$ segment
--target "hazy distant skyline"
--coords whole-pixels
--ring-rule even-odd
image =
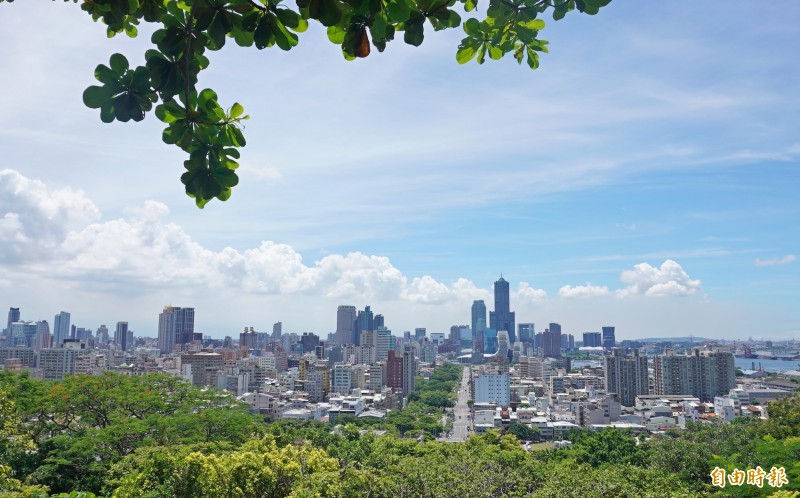
[[[518,323],[562,323],[564,332],[578,334],[614,324],[618,339],[657,336],[800,338],[800,198],[800,103],[795,94],[800,80],[795,51],[800,4],[790,0],[765,3],[676,1],[657,3],[616,0],[597,16],[570,15],[541,32],[552,46],[534,73],[510,60],[458,66],[454,57],[462,31],[430,33],[420,49],[393,42],[384,53],[348,64],[316,25],[290,53],[229,47],[215,54],[199,85],[215,88],[224,107],[240,101],[249,115],[239,185],[228,203],[213,202],[201,211],[182,193],[182,153],[160,142],[162,124],[152,114],[142,123],[104,125],[80,100],[96,66],[115,52],[125,53],[134,65],[141,64],[150,37],[106,39],[104,30],[71,2],[15,3],[0,6],[0,44],[17,56],[0,58],[0,128],[0,311],[20,306],[23,320],[50,320],[61,310],[72,313],[72,324],[93,329],[125,320],[138,335],[156,336],[159,312],[167,304],[197,308],[196,330],[217,337],[238,334],[245,325],[267,332],[277,320],[289,331],[335,331],[337,305],[372,306],[395,334],[418,327],[446,333],[451,325],[469,323],[471,301],[482,298],[492,310],[492,283],[502,274],[511,283],[511,308]]]

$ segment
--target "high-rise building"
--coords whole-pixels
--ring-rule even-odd
[[[487,309],[483,300],[475,300],[472,305],[471,312],[473,343],[473,352],[477,354],[483,354],[484,350],[484,343],[486,324]]]
[[[281,323],[280,321],[273,324],[272,341],[277,343],[281,343],[282,331],[282,321]]]
[[[37,332],[36,339],[34,345],[34,349],[38,350],[43,349],[48,349],[52,347],[52,336],[51,336],[48,322],[45,319],[36,323],[37,327]]]
[[[396,392],[402,392],[403,388],[403,356],[398,356],[394,350],[388,352],[388,354],[384,369],[384,384]]]
[[[337,309],[337,324],[335,336],[336,342],[340,345],[355,344],[355,340],[353,334],[355,321],[357,317],[356,307],[348,305],[340,305]]]
[[[374,316],[373,326],[376,331],[378,328],[385,327],[385,320],[383,315],[382,314],[378,314]]]
[[[158,346],[162,354],[168,354],[180,350],[176,346],[194,342],[194,328],[195,308],[188,308],[174,307],[169,305],[164,307],[162,312],[159,316]]]
[[[519,323],[518,326],[518,341],[526,344],[533,343],[535,334],[535,325],[532,323]]]
[[[583,335],[583,347],[601,347],[601,336],[600,332],[584,332]]]
[[[104,346],[108,344],[109,340],[109,336],[108,329],[106,325],[102,324],[96,331],[95,335],[97,344]]]
[[[498,357],[507,357],[510,350],[512,346],[510,342],[509,335],[507,331],[499,331],[497,337],[497,353],[496,353]]]
[[[489,373],[478,376],[474,381],[475,391],[475,403],[494,403],[499,406],[506,407],[510,405],[510,380],[508,374],[493,373]]]
[[[54,336],[53,341],[53,346],[57,348],[63,346],[64,340],[70,338],[70,313],[62,311],[56,315],[55,314],[53,332]]]
[[[712,402],[715,396],[721,396],[729,393],[736,385],[734,357],[732,353],[699,348],[693,348],[690,355],[678,355],[669,349],[665,354],[654,357],[654,382],[655,394],[662,395],[690,395],[696,397],[705,402]]]
[[[402,388],[403,396],[406,396],[415,389],[415,378],[417,373],[418,363],[412,347],[406,346],[403,351],[402,362],[403,377]]]
[[[619,396],[619,402],[624,406],[634,406],[636,396],[649,394],[649,384],[647,364],[647,356],[639,355],[638,350],[634,350],[632,356],[626,356],[624,350],[620,348],[613,348],[611,355],[604,358],[605,389],[608,394],[615,393]]]
[[[550,328],[545,330],[542,334],[542,348],[544,357],[557,358],[561,358],[561,328],[559,324],[555,323],[551,323]]]
[[[15,308],[11,307],[9,309],[6,329],[6,334],[10,335],[11,325],[13,322],[17,322],[21,320],[20,308]]]
[[[490,313],[490,320],[489,327],[499,331],[504,330],[508,331],[510,340],[513,344],[516,340],[515,312],[510,312],[510,296],[509,283],[501,276],[499,280],[494,283],[494,298],[495,310]]]
[[[606,349],[610,349],[614,348],[616,344],[615,337],[615,326],[603,326],[602,329],[602,346]]]
[[[414,337],[416,341],[421,341],[426,338],[427,333],[426,328],[422,327],[420,328],[415,328],[415,332]]]
[[[320,340],[319,336],[313,333],[309,332],[302,333],[301,340],[300,340],[304,354],[307,353],[316,353],[316,347],[320,345]]]
[[[362,331],[370,331],[374,330],[374,315],[369,306],[365,306],[365,310],[359,311],[355,321],[353,329],[355,345],[360,345],[361,335]]]
[[[116,325],[113,342],[116,350],[127,351],[129,346],[128,341],[128,322],[120,321]]]
[[[391,330],[382,326],[375,331],[374,342],[376,361],[386,361],[390,347]]]
[[[239,347],[249,350],[258,348],[258,334],[255,332],[253,327],[245,327],[239,338]]]

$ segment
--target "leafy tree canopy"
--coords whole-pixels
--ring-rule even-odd
[[[478,0],[297,0],[293,6],[280,0],[83,0],[80,7],[95,20],[106,24],[109,37],[123,32],[134,38],[141,23],[153,23],[160,27],[150,37],[154,47],[144,53],[144,64],[133,67],[124,55],[114,53],[106,64],[97,65],[94,75],[99,84],[86,89],[82,98],[88,107],[99,110],[102,122],[141,120],[152,110],[165,125],[161,140],[181,148],[187,155],[181,180],[187,193],[201,208],[212,199],[227,200],[239,180],[236,171],[241,148],[246,144],[241,123],[249,118],[239,102],[223,108],[214,89],[198,89],[198,74],[209,66],[208,52],[220,50],[229,42],[260,50],[273,47],[288,51],[299,43],[299,35],[307,30],[310,21],[326,27],[329,40],[339,46],[347,60],[368,57],[373,46],[381,53],[399,32],[406,44],[421,46],[427,32],[462,27],[465,35],[456,52],[456,60],[462,64],[475,59],[480,65],[488,58],[498,60],[510,52],[519,64],[525,61],[532,70],[539,66],[539,54],[548,51],[548,42],[538,36],[545,26],[544,15],[549,12],[556,21],[572,11],[595,14],[612,0],[490,0],[484,15],[477,15]],[[462,22],[462,14],[478,16]]]

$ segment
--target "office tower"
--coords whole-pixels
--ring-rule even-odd
[[[375,331],[374,341],[375,355],[376,361],[386,361],[390,347],[391,330],[382,326]]]
[[[535,334],[535,327],[533,323],[519,323],[518,326],[518,341],[526,344],[533,343]]]
[[[510,312],[510,298],[509,283],[501,276],[499,280],[494,283],[494,298],[495,310],[490,313],[490,320],[489,327],[499,331],[504,330],[508,331],[510,340],[513,344],[516,340],[515,312]]]
[[[245,327],[239,338],[239,347],[249,350],[258,348],[258,336],[252,327]]]
[[[109,336],[108,329],[106,325],[102,324],[95,332],[96,342],[102,345],[107,345],[109,341]]]
[[[614,348],[616,343],[615,338],[615,326],[603,326],[602,329],[602,346],[606,349],[610,349]]]
[[[677,355],[674,351],[670,350],[654,358],[654,382],[655,394],[664,395],[690,395],[696,397],[705,402],[712,402],[715,396],[723,396],[736,386],[734,357],[732,353],[694,348],[689,355]]]
[[[493,328],[486,328],[483,333],[483,353],[488,354],[495,354],[497,351],[497,347],[498,331]]]
[[[10,335],[11,327],[12,323],[20,321],[21,314],[20,313],[20,308],[14,308],[9,308],[6,331],[6,335]]]
[[[484,339],[486,324],[486,314],[487,312],[485,304],[483,300],[475,300],[472,305],[471,314],[473,341],[473,352],[479,354],[483,354],[484,350]]]
[[[9,336],[11,340],[10,342],[12,346],[20,346],[28,348],[33,348],[37,332],[37,326],[35,322],[17,321],[11,323]]]
[[[62,347],[64,340],[69,338],[70,332],[70,313],[62,311],[57,315],[55,315],[54,322],[54,326],[53,335],[54,333],[53,344],[54,347]]]
[[[71,325],[70,330],[69,338],[71,339],[75,339],[77,338],[76,335],[77,329],[75,324]]]
[[[450,333],[449,334],[448,339],[451,343],[456,345],[460,344],[461,338],[461,326],[457,325],[453,325],[450,329]]]
[[[340,345],[355,344],[355,340],[353,334],[355,321],[357,317],[356,306],[342,305],[337,307],[337,324],[335,336],[336,342]]]
[[[302,347],[303,353],[315,353],[316,347],[320,345],[320,338],[316,334],[308,332],[304,332],[300,340]]]
[[[613,348],[611,355],[604,358],[605,389],[607,394],[616,393],[619,397],[619,401],[623,406],[634,407],[636,395],[647,395],[649,391],[649,385],[647,363],[647,357],[639,354],[638,350],[634,350],[632,356],[625,356],[623,348]]]
[[[557,358],[561,358],[561,328],[559,324],[555,323],[551,323],[550,328],[545,330],[542,334],[542,348],[544,357]]]
[[[374,329],[377,330],[378,328],[385,327],[385,320],[383,315],[382,314],[378,314],[374,316],[373,325]]]
[[[274,342],[281,343],[282,333],[282,322],[280,321],[273,324],[272,341]]]
[[[355,321],[353,329],[355,345],[360,345],[361,335],[362,331],[370,331],[374,330],[374,318],[373,313],[370,308],[370,306],[365,306],[365,310],[359,311]]]
[[[426,328],[422,327],[423,328],[415,328],[415,332],[414,337],[416,341],[420,341],[421,342],[426,336]]]
[[[584,332],[583,335],[583,347],[601,347],[601,334],[598,332]]]
[[[126,337],[125,346],[126,350],[133,350],[135,347],[135,339],[134,334],[132,330],[128,329],[126,333]]]
[[[113,342],[114,342],[115,349],[125,351],[127,351],[128,345],[128,322],[121,321],[116,324]]]
[[[176,351],[181,348],[176,346],[194,342],[194,328],[195,308],[184,308],[167,305],[163,309],[159,315],[158,346],[162,354],[168,354]]]
[[[414,353],[414,349],[412,347],[406,346],[403,351],[402,362],[403,377],[402,388],[403,396],[406,396],[415,389],[415,379],[418,367],[418,363]]]
[[[43,319],[43,321],[36,322],[37,327],[37,331],[36,338],[34,345],[34,349],[38,350],[43,349],[48,349],[52,347],[52,337],[50,333],[49,325],[47,321]]]

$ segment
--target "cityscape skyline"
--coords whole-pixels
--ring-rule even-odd
[[[505,274],[516,322],[559,323],[577,333],[614,323],[619,338],[692,334],[718,338],[800,338],[800,245],[799,105],[792,89],[800,78],[794,50],[800,3],[782,0],[761,5],[743,31],[738,13],[755,11],[752,2],[729,1],[724,12],[710,4],[682,0],[667,3],[613,2],[597,17],[575,15],[557,23],[548,18],[543,35],[552,47],[535,73],[508,60],[458,66],[454,57],[461,30],[439,32],[418,49],[398,43],[365,60],[348,63],[319,27],[311,27],[291,54],[238,50],[213,53],[199,85],[216,88],[224,108],[239,100],[249,115],[238,184],[230,201],[196,209],[179,182],[184,156],[159,142],[163,126],[152,114],[140,123],[105,125],[81,100],[95,67],[117,51],[139,66],[151,40],[146,26],[135,40],[122,36],[96,43],[103,30],[70,2],[17,2],[0,17],[0,44],[26,48],[26,57],[0,59],[1,73],[27,76],[0,80],[0,92],[9,96],[0,112],[0,255],[0,303],[49,320],[60,310],[71,311],[74,324],[108,324],[126,319],[134,331],[155,334],[154,312],[171,302],[196,307],[199,331],[215,332],[284,321],[288,330],[332,331],[331,317],[339,305],[374,306],[394,331],[423,325],[439,332],[469,320],[465,312],[476,299],[492,307],[492,281]],[[41,39],[39,32],[73,34],[57,43]],[[341,95],[341,99],[313,99],[310,95]],[[375,127],[375,115],[393,116]],[[33,17],[41,29],[28,29]]]

